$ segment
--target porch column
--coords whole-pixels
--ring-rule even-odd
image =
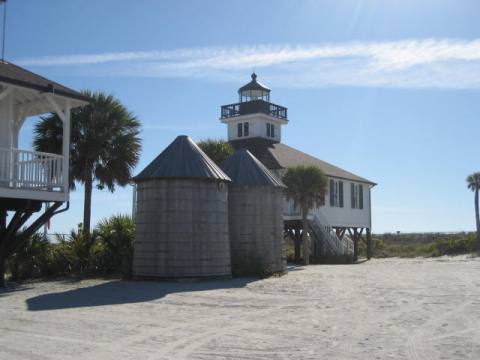
[[[367,243],[367,259],[369,259],[372,257],[373,253],[372,245],[371,230],[372,229],[368,228],[366,229]]]
[[[353,233],[354,251],[353,260],[356,261],[358,260],[358,248],[359,234],[357,228],[353,228]]]
[[[71,111],[71,106],[70,101],[66,101],[65,106],[64,113],[64,117],[62,139],[62,149],[63,161],[62,165],[63,185],[63,191],[68,194],[69,188],[69,167],[70,145],[70,133]]]
[[[14,121],[13,114],[13,97],[5,90],[0,93],[0,148],[5,149],[0,152],[0,180],[10,186],[11,175],[12,151],[11,153]]]

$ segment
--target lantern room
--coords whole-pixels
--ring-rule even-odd
[[[247,102],[257,100],[262,100],[268,102],[270,101],[270,91],[271,91],[268,87],[261,83],[257,81],[257,75],[254,73],[252,73],[250,82],[243,86],[238,90],[239,98],[239,102],[244,103],[242,102]]]

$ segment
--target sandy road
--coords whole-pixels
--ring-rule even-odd
[[[434,259],[395,259],[375,260],[356,265],[312,266],[291,271],[287,276],[263,280],[245,279],[191,283],[128,282],[95,280],[33,283],[0,293],[0,359],[305,359],[480,359],[480,259],[457,257]]]

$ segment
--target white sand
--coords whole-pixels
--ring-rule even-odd
[[[10,292],[0,292],[0,359],[387,359],[480,359],[480,259],[457,257],[432,260],[419,259],[407,260],[398,259],[374,260],[357,265],[313,266],[292,271],[287,276],[259,281],[244,279],[191,283],[124,282],[118,281],[44,282],[29,284]]]

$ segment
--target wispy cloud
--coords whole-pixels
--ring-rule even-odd
[[[272,85],[288,87],[359,86],[374,86],[420,88],[480,88],[480,40],[425,39],[384,42],[355,42],[336,44],[312,45],[265,45],[234,47],[219,47],[180,49],[165,51],[149,51],[55,56],[21,59],[17,62],[24,66],[47,67],[67,67],[74,72],[102,76],[171,77],[186,77],[205,78],[218,81],[226,81],[243,79],[246,72],[254,68],[266,75]]]
[[[191,131],[208,130],[216,127],[214,125],[196,124],[185,124],[183,125],[145,125],[143,128],[144,131],[169,131],[173,132],[184,131]]]

